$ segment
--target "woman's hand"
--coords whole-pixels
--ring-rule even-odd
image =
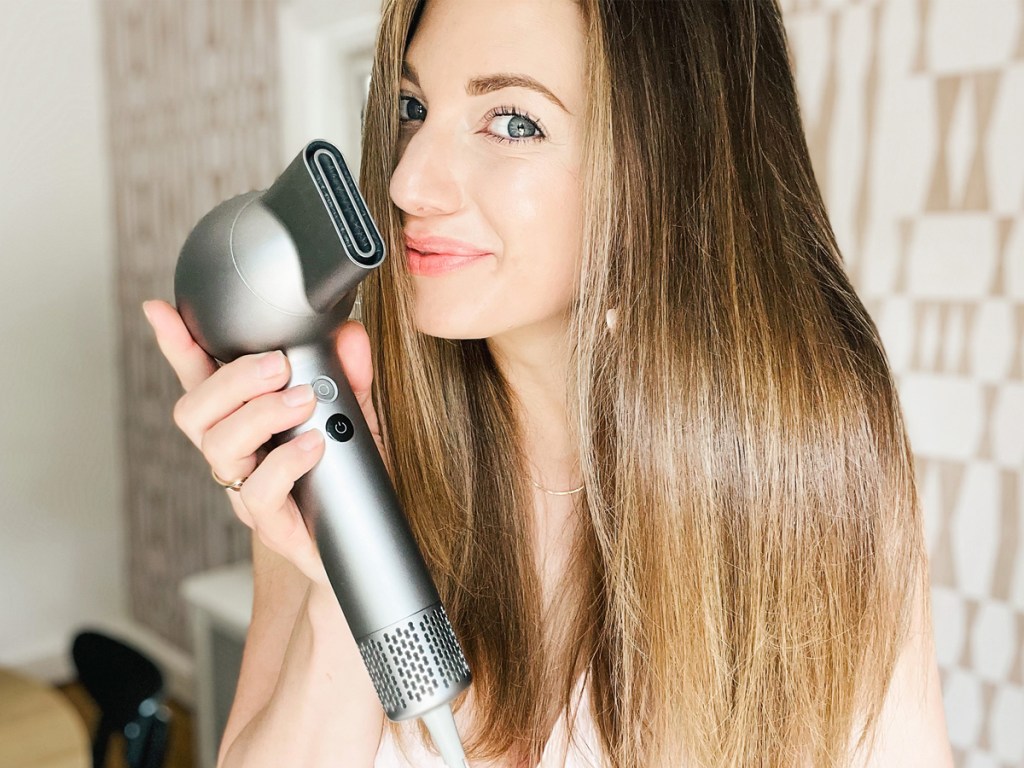
[[[316,402],[309,383],[283,390],[291,375],[287,359],[280,351],[243,356],[221,367],[194,341],[176,310],[166,302],[152,299],[142,306],[155,333],[159,348],[177,375],[185,391],[173,409],[174,422],[203,454],[215,473],[226,481],[245,478],[240,491],[228,493],[237,516],[258,535],[266,546],[293,563],[302,573],[320,586],[330,586],[314,540],[290,494],[295,481],[315,466],[324,453],[324,435],[314,428],[267,452],[263,448],[273,435],[303,423],[312,415]],[[360,323],[351,319],[338,330],[336,344],[340,362],[382,456],[385,456],[378,421],[371,397],[372,368],[368,335]]]

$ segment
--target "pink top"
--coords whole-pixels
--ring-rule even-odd
[[[557,722],[547,743],[537,768],[601,768],[600,741],[587,704],[581,678],[577,685],[573,710],[574,727],[570,738],[567,713],[563,713]],[[418,726],[415,720],[401,723],[401,746],[391,735],[389,729],[385,727],[373,768],[446,768],[441,757],[426,750],[420,739]]]

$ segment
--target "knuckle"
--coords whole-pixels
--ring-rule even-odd
[[[188,415],[190,406],[188,395],[186,394],[179,398],[174,405],[172,413],[173,420],[177,427],[183,431],[188,433],[189,421]]]
[[[265,460],[258,464],[242,486],[239,492],[240,497],[243,503],[253,516],[254,521],[258,521],[260,517],[264,517],[274,510],[279,493],[276,488],[277,480],[273,463]]]
[[[228,496],[232,500],[230,505],[236,517],[249,528],[253,528],[252,514],[242,499],[240,491],[238,494],[232,494]]]
[[[269,392],[258,398],[258,406],[262,416],[269,421],[279,421],[287,414],[293,413],[296,409],[289,406],[286,399],[288,388]]]
[[[250,354],[246,357],[245,364],[238,367],[237,375],[250,380],[254,377],[259,380],[272,383],[280,380],[290,375],[290,366],[286,355],[279,351],[272,351],[267,353]]]
[[[265,497],[256,486],[248,482],[244,483],[239,491],[241,501],[252,517],[254,523],[258,523],[259,516],[265,512]]]
[[[270,432],[275,433],[294,428],[308,420],[314,412],[317,404],[315,398],[295,406],[290,405],[283,399],[283,395],[278,395],[268,406],[266,414],[266,423]]]
[[[216,433],[216,429],[213,428],[203,433],[199,438],[200,446],[200,450],[203,455],[212,466],[216,465],[213,458],[218,452],[216,449],[218,444]]]
[[[289,444],[286,457],[281,470],[281,481],[285,495],[292,493],[295,489],[296,482],[309,470],[310,455],[317,453],[301,449]]]
[[[280,396],[275,393],[270,393],[259,396],[250,402],[248,427],[254,432],[258,430],[263,441],[269,440],[273,434],[288,425],[283,423],[290,410],[280,400]]]

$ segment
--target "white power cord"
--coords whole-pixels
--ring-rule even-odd
[[[449,704],[443,704],[428,711],[421,716],[430,734],[435,746],[439,751],[448,768],[469,768],[451,709]]]

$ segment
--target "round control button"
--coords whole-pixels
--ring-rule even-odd
[[[330,437],[339,442],[345,442],[351,439],[354,435],[354,428],[352,423],[344,414],[334,414],[328,420],[326,426],[326,432]]]
[[[311,385],[316,398],[318,401],[326,403],[332,402],[338,397],[338,389],[336,383],[330,378],[326,376],[318,376],[311,381]]]

